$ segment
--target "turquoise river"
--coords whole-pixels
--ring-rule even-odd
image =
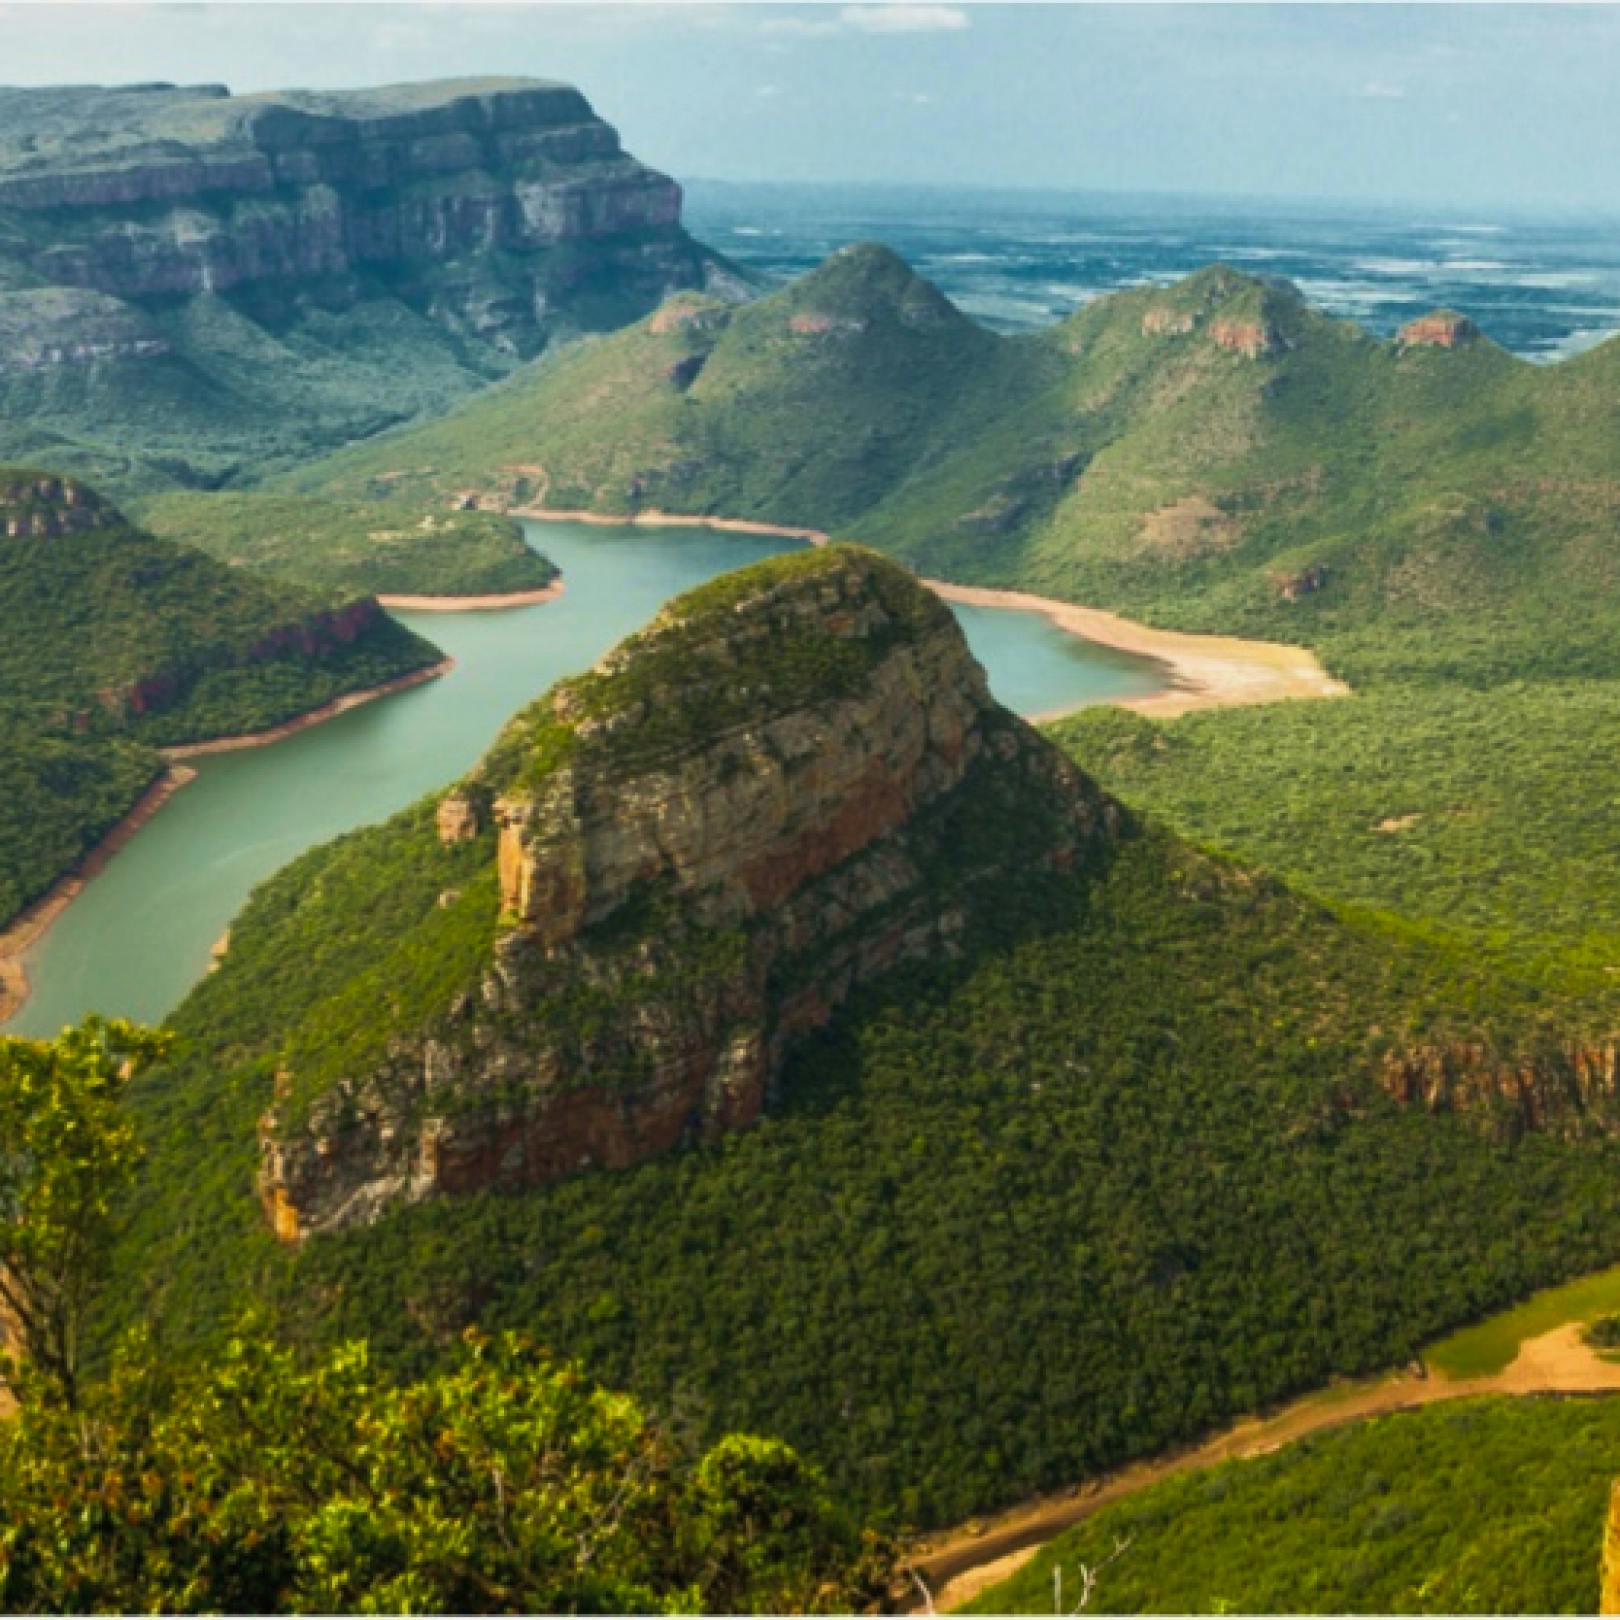
[[[34,993],[5,1029],[7,1034],[46,1035],[92,1011],[153,1021],[165,1015],[208,967],[211,949],[253,888],[304,850],[356,827],[377,821],[470,768],[506,718],[561,676],[588,667],[608,647],[647,620],[665,600],[720,573],[796,546],[796,542],[689,529],[603,528],[549,522],[529,526],[531,540],[563,568],[566,591],[550,603],[503,611],[399,615],[456,659],[446,677],[367,705],[270,746],[195,760],[197,775],[94,879],[25,960]],[[1022,713],[1035,714],[1159,691],[1166,681],[1160,665],[1078,640],[1034,613],[958,606],[955,610],[999,700]]]

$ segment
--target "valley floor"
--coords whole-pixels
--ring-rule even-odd
[[[1165,1479],[1232,1460],[1258,1457],[1310,1435],[1357,1421],[1441,1402],[1484,1396],[1579,1395],[1620,1393],[1620,1363],[1601,1356],[1583,1341],[1580,1322],[1570,1322],[1522,1343],[1510,1365],[1493,1374],[1455,1379],[1432,1373],[1429,1367],[1333,1387],[1307,1395],[1268,1416],[1246,1418],[1198,1446],[1104,1476],[1075,1491],[1039,1499],[986,1523],[980,1522],[921,1549],[914,1563],[940,1611],[960,1607],[1017,1571],[1052,1537],[1107,1507]]]

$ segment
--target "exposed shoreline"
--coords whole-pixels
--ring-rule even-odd
[[[434,665],[367,689],[347,694],[292,720],[264,731],[159,749],[167,768],[147,789],[132,809],[88,852],[81,862],[0,931],[0,1026],[19,1012],[32,992],[24,960],[83,890],[183,786],[195,779],[196,773],[181,762],[203,756],[267,746],[317,726],[376,699],[426,683],[452,670],[455,660],[447,658]]]
[[[1166,718],[1199,709],[1349,695],[1349,687],[1329,674],[1309,649],[1281,643],[1163,630],[1104,611],[1019,591],[959,585],[928,578],[922,582],[943,599],[963,605],[1041,614],[1064,632],[1093,643],[1149,659],[1166,670],[1166,690],[1138,697],[1107,700],[1114,706]],[[745,520],[674,515],[655,510],[619,518],[591,512],[528,507],[511,509],[510,516],[542,522],[573,522],[604,527],[683,527],[802,540],[816,547],[831,543],[824,531]],[[1030,717],[1036,724],[1051,721],[1093,705],[1090,700]]]
[[[1315,1433],[1442,1402],[1483,1396],[1570,1398],[1620,1393],[1620,1364],[1605,1360],[1580,1338],[1581,1323],[1571,1322],[1522,1343],[1513,1362],[1499,1373],[1458,1379],[1409,1371],[1334,1386],[1296,1398],[1268,1416],[1242,1418],[1203,1442],[1125,1466],[1065,1493],[1047,1495],[921,1544],[911,1562],[929,1586],[939,1613],[961,1605],[1015,1572],[1061,1532],[1164,1479],[1224,1462],[1261,1456]]]
[[[652,508],[634,515],[616,516],[593,512],[539,507],[513,507],[508,510],[508,516],[542,522],[573,522],[595,527],[625,527],[629,526],[691,528],[706,528],[720,532],[750,534],[802,540],[816,547],[832,543],[825,531],[746,520],[671,514]]]
[[[291,720],[259,732],[217,738],[198,743],[166,747],[159,750],[166,760],[177,761],[268,746],[296,735],[373,701],[412,688],[442,676],[454,669],[454,659],[447,657],[434,665],[402,675],[377,686],[346,694]]]
[[[57,880],[45,894],[29,905],[0,932],[0,1025],[15,1015],[31,994],[24,959],[84,889],[179,790],[196,778],[196,773],[183,765],[172,763],[150,784],[135,805],[90,850],[72,871]]]
[[[472,596],[447,595],[443,596],[386,594],[379,594],[376,599],[383,608],[415,612],[445,612],[496,611],[530,606],[553,600],[563,594],[564,582],[560,576],[547,586],[521,592]]]

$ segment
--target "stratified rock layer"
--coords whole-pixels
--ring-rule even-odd
[[[900,964],[953,958],[988,909],[1011,904],[1009,889],[1084,867],[1118,829],[1118,811],[1060,753],[993,700],[951,614],[905,572],[865,551],[839,547],[746,570],[678,602],[585,677],[561,685],[511,725],[476,776],[448,795],[428,837],[458,844],[473,836],[487,801],[495,827],[485,838],[501,894],[501,917],[478,979],[367,1070],[319,1077],[320,1055],[291,1053],[262,1135],[261,1192],[278,1233],[287,1239],[367,1221],[391,1206],[484,1188],[538,1185],[590,1166],[617,1168],[751,1124],[765,1105],[788,1044],[826,1021],[849,994]]]
[[[567,85],[520,80],[475,80],[350,92],[279,92],[237,98],[218,86],[0,91],[0,256],[27,279],[19,292],[0,294],[0,329],[9,335],[10,364],[36,366],[165,353],[165,338],[105,306],[86,341],[72,342],[37,288],[71,289],[140,306],[252,288],[320,285],[325,302],[355,297],[355,277],[383,272],[405,301],[454,331],[519,355],[541,347],[575,298],[607,291],[644,313],[671,288],[702,285],[706,259],[680,228],[681,189],[623,152],[615,132]],[[64,306],[86,314],[84,298]]]
[[[522,79],[472,79],[344,92],[274,92],[237,98],[220,86],[0,88],[0,460],[38,461],[88,476],[126,498],[151,489],[223,485],[297,463],[402,421],[443,411],[556,342],[638,321],[679,288],[730,299],[748,296],[745,279],[683,231],[680,186],[623,152],[616,134],[570,86]]]

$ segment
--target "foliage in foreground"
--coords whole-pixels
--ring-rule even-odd
[[[1068,1588],[1081,1565],[1098,1563],[1124,1538],[1129,1547],[1100,1579],[1094,1606],[1104,1613],[1593,1613],[1597,1606],[1600,1544],[1610,1482],[1620,1468],[1620,1399],[1495,1399],[1455,1403],[1386,1417],[1305,1439],[1269,1455],[1167,1480],[1110,1507],[1042,1549],[1026,1567],[966,1605],[970,1612],[1051,1614],[1054,1566],[1062,1566]]]
[[[122,1092],[135,1074],[171,1049],[169,1037],[124,1023],[92,1019],[52,1041],[0,1039],[0,1316],[39,1380],[69,1409],[77,1403],[85,1326],[98,1289],[105,1281],[110,1248],[129,1214],[128,1199],[139,1152],[136,1133],[122,1105]],[[11,1364],[0,1356],[0,1376],[13,1382]]]
[[[347,1345],[308,1365],[249,1330],[233,1337],[211,1367],[174,1373],[148,1346],[124,1358],[78,1412],[32,1400],[0,1433],[0,1607],[10,1612],[456,1613],[845,1612],[879,1598],[887,1571],[884,1549],[840,1511],[820,1476],[779,1441],[732,1434],[698,1456],[624,1396],[606,1393],[514,1339],[470,1339],[440,1372],[419,1382],[398,1382],[375,1369],[363,1345]]]

